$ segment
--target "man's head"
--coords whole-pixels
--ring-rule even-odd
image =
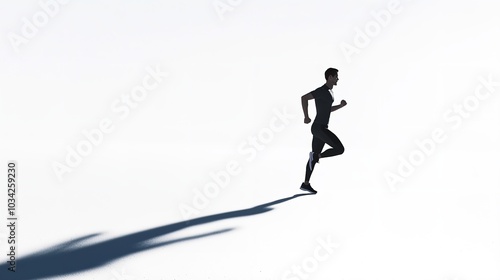
[[[327,86],[331,89],[334,86],[332,85],[337,85],[338,77],[338,70],[334,68],[328,68],[325,72],[325,77]]]

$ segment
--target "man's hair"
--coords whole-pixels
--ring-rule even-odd
[[[328,68],[325,72],[325,79],[328,80],[328,78],[330,75],[335,76],[338,72],[338,70],[334,68]]]

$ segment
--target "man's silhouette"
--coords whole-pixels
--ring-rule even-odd
[[[344,153],[344,146],[335,134],[328,130],[328,126],[330,115],[330,113],[345,106],[347,103],[343,99],[339,105],[332,106],[333,100],[333,94],[331,91],[334,85],[337,85],[338,77],[338,69],[330,68],[325,71],[326,83],[322,86],[311,92],[306,94],[301,97],[303,111],[305,116],[304,123],[308,124],[311,120],[308,114],[308,100],[314,99],[317,113],[314,121],[311,127],[311,131],[313,135],[312,146],[312,150],[309,155],[309,159],[306,166],[306,173],[305,180],[299,189],[313,193],[317,193],[317,191],[313,189],[309,183],[310,178],[316,163],[318,163],[320,158],[335,156]],[[332,147],[322,152],[325,143]]]

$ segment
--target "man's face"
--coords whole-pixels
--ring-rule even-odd
[[[338,79],[339,81],[338,76],[338,74],[334,74],[336,75],[330,75],[329,78],[328,82],[332,84],[333,85],[337,85]]]

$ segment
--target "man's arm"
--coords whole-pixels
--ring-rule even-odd
[[[340,104],[338,105],[332,106],[331,108],[331,112],[333,112],[345,106],[347,105],[345,104],[347,104],[345,100],[342,100]]]
[[[304,114],[304,123],[308,123],[312,120],[309,118],[308,111],[308,100],[314,99],[314,98],[312,94],[313,93],[309,93],[304,95],[301,97],[302,106]]]

